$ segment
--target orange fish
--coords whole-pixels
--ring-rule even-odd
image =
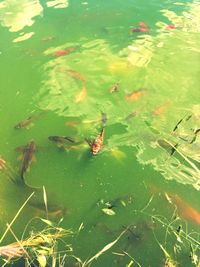
[[[178,212],[181,217],[187,220],[189,220],[196,223],[196,224],[200,224],[200,213],[185,202],[177,195],[170,195],[168,196],[171,201],[172,202],[177,206]]]
[[[71,47],[70,47],[66,49],[62,49],[54,52],[53,55],[54,56],[58,57],[61,56],[66,55],[75,50],[75,48]]]
[[[166,110],[166,106],[160,106],[156,108],[153,112],[154,115],[158,116],[163,114]]]
[[[140,27],[136,28],[134,28],[130,31],[133,32],[145,32],[149,31],[149,26],[148,26],[142,21],[138,23]]]
[[[87,81],[85,80],[87,79],[83,76],[84,75],[76,71],[71,69],[68,69],[66,70],[69,75],[73,78],[77,80],[79,80],[83,82]]]
[[[144,95],[144,93],[142,89],[138,89],[140,90],[134,91],[130,94],[126,95],[125,98],[127,101],[137,101],[140,97]]]
[[[75,103],[79,103],[84,101],[87,95],[87,90],[85,86],[83,86],[82,90],[76,95],[75,99]]]
[[[97,155],[99,153],[103,146],[103,142],[104,138],[105,128],[103,127],[100,133],[95,139],[92,143],[91,146],[91,151],[93,155]]]

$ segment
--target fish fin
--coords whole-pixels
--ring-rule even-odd
[[[92,145],[92,141],[87,138],[83,139],[85,140],[87,144],[91,147]]]

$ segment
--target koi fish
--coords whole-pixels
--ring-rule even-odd
[[[133,32],[145,32],[149,31],[149,26],[148,26],[142,21],[138,23],[140,27],[136,28],[134,28],[130,31]]]
[[[177,26],[172,24],[170,25],[168,25],[164,28],[168,30],[169,30],[177,28]]]
[[[97,155],[100,151],[102,149],[104,138],[105,128],[103,127],[100,133],[94,140],[91,145],[91,151],[93,155]]]
[[[141,89],[134,91],[130,94],[126,95],[125,98],[127,101],[137,101],[140,97],[144,95],[144,89]]]
[[[23,120],[14,126],[15,129],[20,129],[25,128],[30,125],[33,121],[39,118],[44,112],[41,112],[37,114],[34,114]]]
[[[76,71],[71,69],[68,69],[66,70],[69,75],[73,78],[77,80],[79,80],[85,82],[86,80],[86,78],[80,73]]]
[[[138,111],[133,111],[135,112],[132,112],[125,117],[125,120],[129,122],[130,120],[138,115]]]
[[[107,119],[106,113],[103,113],[102,111],[101,116],[102,116],[101,120],[102,124],[102,128],[100,133],[98,135],[92,142],[89,140],[85,138],[85,140],[89,145],[91,149],[91,151],[93,155],[97,155],[99,153],[103,146],[104,137],[105,131],[105,127]]]
[[[168,196],[168,197],[171,201],[173,203],[177,206],[178,212],[181,217],[187,220],[189,220],[196,223],[196,224],[200,224],[200,213],[188,204],[181,199],[178,195],[172,195],[164,194]]]
[[[26,145],[22,150],[23,151],[23,155],[22,164],[20,172],[20,176],[23,182],[25,183],[25,180],[24,175],[28,168],[29,168],[32,161],[34,157],[34,154],[36,150],[36,145],[34,141],[32,141]]]
[[[76,48],[70,47],[69,48],[58,50],[53,53],[53,56],[59,57],[60,56],[66,55],[75,50],[75,49]]]

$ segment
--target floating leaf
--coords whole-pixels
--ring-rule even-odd
[[[103,208],[102,211],[107,215],[112,216],[116,214],[115,211],[114,211],[111,209],[107,208]]]

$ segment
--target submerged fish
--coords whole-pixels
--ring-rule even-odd
[[[105,128],[103,127],[100,133],[94,140],[91,145],[91,151],[93,155],[97,155],[100,151],[102,149],[103,145],[104,138]]]
[[[25,128],[31,124],[32,124],[32,122],[40,117],[44,112],[44,111],[37,114],[34,114],[23,120],[14,126],[15,129],[18,129]]]
[[[66,143],[75,143],[75,140],[73,138],[66,136],[49,136],[48,138],[49,140],[54,142],[63,144]]]
[[[130,31],[133,32],[145,32],[149,31],[149,26],[148,26],[142,21],[138,23],[140,27],[136,28],[134,28]]]
[[[169,194],[165,194],[171,202],[175,204],[177,207],[178,212],[181,217],[187,220],[189,220],[196,223],[196,224],[200,225],[200,212],[196,210],[188,204],[181,199],[178,195]]]
[[[69,75],[76,80],[81,80],[79,81],[85,82],[86,80],[85,76],[79,72],[71,69],[68,69],[66,70]]]
[[[32,141],[26,145],[22,150],[23,151],[23,155],[22,164],[20,172],[20,176],[23,182],[25,183],[25,180],[24,175],[28,168],[29,168],[32,161],[34,157],[34,154],[36,150],[36,145],[34,141]]]
[[[59,57],[60,56],[66,55],[75,50],[75,48],[73,47],[69,47],[69,48],[58,50],[53,53],[53,56]]]
[[[103,146],[104,136],[105,131],[105,127],[107,119],[106,113],[101,112],[103,113],[101,113],[102,119],[101,117],[102,128],[100,132],[97,136],[92,142],[87,139],[84,140],[89,144],[89,145],[91,149],[92,154],[95,155],[99,153]]]
[[[137,90],[132,92],[132,93],[129,94],[125,96],[125,99],[128,101],[137,101],[140,97],[144,95],[144,90],[145,89],[141,88]]]

